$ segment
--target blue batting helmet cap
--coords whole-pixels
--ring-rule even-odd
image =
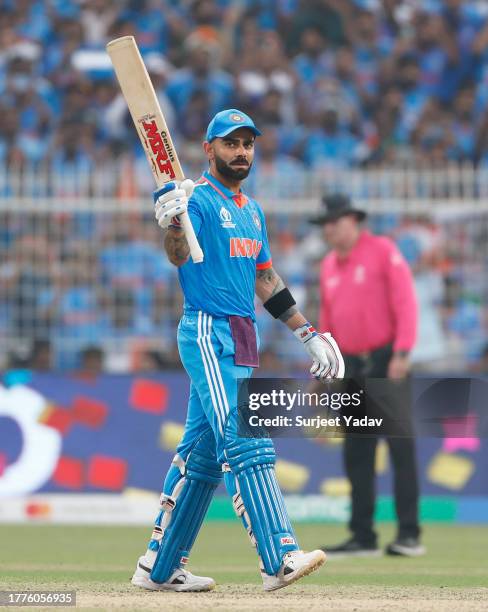
[[[206,140],[209,142],[218,137],[222,138],[228,135],[235,130],[244,127],[249,129],[257,136],[261,135],[261,133],[256,127],[252,119],[246,114],[236,109],[226,109],[216,114],[209,124],[206,133]]]

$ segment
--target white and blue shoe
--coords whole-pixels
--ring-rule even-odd
[[[306,576],[316,570],[324,564],[326,560],[326,554],[321,550],[315,550],[310,552],[298,551],[293,551],[285,554],[280,569],[276,575],[271,576],[262,571],[263,586],[265,591],[273,591],[287,586]]]
[[[150,579],[151,568],[146,565],[146,560],[145,556],[141,556],[138,561],[131,583],[136,586],[149,590],[158,591],[191,592],[196,592],[209,591],[215,589],[216,583],[212,578],[196,576],[184,569],[179,568],[175,570],[170,578],[165,583],[156,583]]]

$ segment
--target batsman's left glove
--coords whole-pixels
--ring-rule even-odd
[[[312,358],[312,366],[309,372],[318,380],[329,378],[343,378],[345,373],[345,367],[342,355],[336,342],[330,333],[318,333],[309,322],[293,332],[298,339],[303,343],[305,349]]]
[[[194,182],[190,179],[186,179],[180,183],[176,182],[170,182],[154,192],[153,196],[155,208],[155,216],[159,226],[164,229],[168,228],[170,225],[179,227],[180,223],[178,216],[187,211],[188,205],[188,201],[192,194],[194,189]]]

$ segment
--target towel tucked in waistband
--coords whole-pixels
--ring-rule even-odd
[[[250,317],[242,317],[231,314],[229,321],[231,332],[235,347],[234,364],[238,365],[256,368],[259,367],[259,357],[258,353],[256,333],[253,321]]]

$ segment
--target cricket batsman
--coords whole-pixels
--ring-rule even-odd
[[[165,480],[158,513],[147,551],[138,561],[131,583],[149,590],[208,591],[215,587],[213,578],[196,576],[184,569],[215,490],[223,477],[234,507],[258,553],[264,590],[269,591],[285,587],[320,567],[326,559],[324,551],[303,552],[299,548],[275,474],[275,450],[270,438],[246,438],[238,436],[237,417],[237,379],[248,379],[258,364],[258,343],[253,296],[258,295],[268,312],[289,327],[312,360],[311,373],[318,379],[344,377],[344,363],[338,347],[331,335],[318,333],[297,308],[291,293],[273,267],[263,212],[258,204],[242,192],[241,184],[251,171],[256,137],[261,134],[249,116],[235,108],[218,112],[209,124],[203,146],[210,167],[196,183],[188,179],[180,183],[168,183],[154,193],[155,215],[160,227],[166,230],[164,244],[169,259],[179,270],[179,278],[184,295],[184,311],[178,327],[178,346],[183,365],[191,380],[189,404],[184,433]],[[189,248],[178,217],[187,210],[205,257],[204,263],[194,264],[189,258]]]

